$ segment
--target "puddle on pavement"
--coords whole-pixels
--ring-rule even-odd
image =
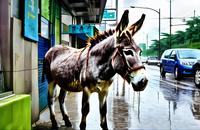
[[[111,85],[110,90],[108,95],[107,116],[108,125],[109,129],[200,129],[200,92],[198,89],[188,90],[182,89],[178,87],[172,86],[163,83],[159,81],[153,81],[149,83],[146,89],[142,92],[134,92],[131,86],[126,83],[124,87],[123,83],[123,79],[117,78],[118,82],[115,82]],[[79,129],[79,125],[81,118],[81,103],[82,93],[68,93],[66,99],[66,105],[68,113],[73,125],[73,129]],[[98,98],[97,92],[91,95],[90,102],[90,112],[87,117],[87,125],[86,129],[100,129],[100,120]],[[45,128],[44,121],[45,121],[48,127],[50,123],[51,124],[47,113],[47,117],[40,119],[41,123],[36,124],[39,126],[44,126]],[[61,114],[60,114],[58,105],[57,103],[56,108],[57,118],[63,126],[64,125]],[[66,129],[68,128],[62,127],[59,129]],[[41,119],[43,121],[43,125]]]

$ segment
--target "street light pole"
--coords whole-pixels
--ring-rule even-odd
[[[158,50],[158,57],[160,60],[160,37],[161,25],[160,21],[161,19],[160,12],[160,8],[158,11],[152,8],[148,7],[132,6],[129,7],[134,8],[148,9],[153,11],[157,13],[158,13],[159,17],[159,27],[158,31],[159,33],[159,37]]]
[[[169,41],[170,39],[169,43],[169,47],[171,50],[171,29],[172,25],[171,20],[172,20],[171,13],[171,0],[170,1],[170,34]]]
[[[158,59],[160,59],[161,54],[160,53],[161,49],[160,44],[160,37],[161,33],[160,35],[161,31],[161,26],[160,28],[161,24],[161,20],[160,11],[160,7],[159,10],[159,14],[158,12],[159,16],[159,42],[158,46],[159,52]]]

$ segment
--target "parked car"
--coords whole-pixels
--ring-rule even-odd
[[[147,63],[147,57],[141,56],[141,59],[142,63]]]
[[[196,87],[200,88],[200,59],[193,65],[192,69],[193,67],[194,77],[194,82],[196,86]]]
[[[189,75],[187,76],[192,76],[194,72],[192,68],[192,66],[196,63],[198,58],[200,58],[200,50],[196,49],[182,48],[179,48],[175,49],[171,49],[165,50],[161,57],[160,64],[160,73],[162,77],[165,77],[165,74],[168,73],[173,73],[176,80],[180,79],[184,76]]]
[[[160,62],[156,56],[149,56],[147,59],[146,63],[149,65],[159,65],[159,61]]]

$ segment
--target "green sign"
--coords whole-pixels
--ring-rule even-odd
[[[104,12],[103,16],[103,20],[108,21],[115,21],[116,19],[116,10],[114,9],[105,9]]]

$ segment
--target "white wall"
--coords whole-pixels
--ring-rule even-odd
[[[15,94],[30,94],[32,98],[33,97],[31,101],[32,105],[32,121],[36,121],[39,117],[39,103],[38,84],[38,46],[36,42],[32,42],[24,39],[22,35],[22,24],[21,20],[18,19],[14,17],[13,16],[11,24],[12,28],[11,36],[12,38],[11,42],[13,51],[12,55],[13,57],[13,90]]]

